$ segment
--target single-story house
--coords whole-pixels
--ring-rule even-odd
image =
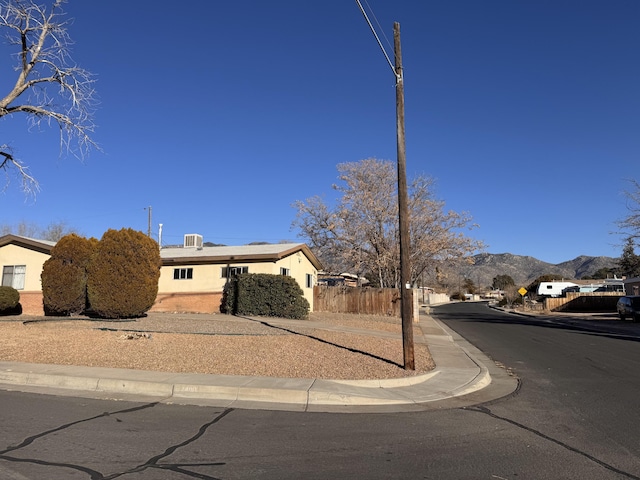
[[[288,275],[296,279],[313,311],[313,288],[317,281],[318,272],[322,267],[318,259],[304,243],[293,243],[235,246],[204,246],[200,235],[185,235],[184,246],[161,248],[160,253],[162,262],[157,299],[150,311],[165,312],[181,312],[214,313],[219,311],[224,286],[230,276],[240,273],[260,273]],[[23,314],[43,315],[41,276],[43,265],[50,255],[54,242],[33,239],[10,234],[0,237],[0,265],[2,269],[2,285],[12,286],[19,291]]]
[[[23,314],[43,315],[43,300],[41,282],[41,275],[44,263],[50,256],[51,250],[55,242],[40,240],[10,234],[0,237],[0,266],[2,270],[1,286],[10,286],[19,291]]]
[[[640,277],[631,277],[624,279],[624,289],[626,295],[640,295]]]
[[[292,276],[301,288],[313,311],[313,288],[317,282],[318,272],[322,267],[318,259],[304,243],[290,243],[236,246],[202,246],[202,240],[200,236],[185,235],[184,245],[180,247],[162,248],[160,252],[162,260],[162,265],[157,300],[151,311],[215,312],[219,311],[224,285],[231,276],[241,273],[260,273]]]

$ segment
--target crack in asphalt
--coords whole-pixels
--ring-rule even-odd
[[[157,406],[159,401],[113,412],[105,412],[101,414],[64,424],[28,437],[17,444],[0,451],[0,460],[16,463],[29,463],[41,466],[70,469],[87,474],[91,480],[111,480],[128,475],[138,473],[148,469],[168,470],[189,477],[204,480],[220,480],[219,478],[193,471],[188,467],[223,466],[226,462],[182,463],[159,463],[179,449],[196,441],[206,433],[209,428],[217,423],[234,410],[230,408],[225,409],[208,422],[202,425],[195,434],[183,441],[167,448],[161,453],[150,458],[141,464],[122,472],[105,475],[98,471],[82,465],[47,461],[34,458],[20,458],[8,454],[27,447],[39,439],[79,424],[115,415],[131,413]]]
[[[566,443],[554,438],[526,425],[494,413],[486,406],[478,405],[471,407],[464,407],[463,410],[471,411],[487,415],[495,419],[500,420],[527,431],[537,436],[553,443],[565,449],[582,456],[608,470],[633,480],[640,480],[639,476],[630,473],[619,469],[597,458]]]

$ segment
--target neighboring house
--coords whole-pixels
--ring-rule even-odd
[[[318,272],[321,268],[320,262],[305,244],[294,243],[235,246],[202,246],[202,237],[198,235],[186,235],[183,247],[161,248],[162,265],[159,283],[159,290],[156,302],[151,311],[176,312],[219,312],[223,289],[229,278],[241,273],[260,273],[292,276],[301,288],[313,311],[313,287],[317,282]]]
[[[42,315],[43,311],[41,276],[44,262],[50,257],[51,250],[55,242],[40,240],[9,234],[0,237],[0,266],[2,270],[2,285],[14,287],[19,293],[23,314]]]
[[[624,287],[626,295],[640,295],[640,277],[631,277],[633,278],[628,278],[624,280]]]
[[[202,237],[198,235],[186,235],[183,247],[162,248],[160,252],[162,263],[158,295],[151,311],[162,312],[181,312],[212,313],[219,312],[223,289],[228,278],[239,273],[265,273],[291,276],[298,282],[313,311],[313,290],[321,264],[308,247],[300,243],[210,247],[202,246]],[[0,266],[2,270],[2,285],[12,286],[19,291],[23,314],[43,315],[41,275],[44,262],[48,259],[55,242],[32,239],[15,235],[0,236]]]

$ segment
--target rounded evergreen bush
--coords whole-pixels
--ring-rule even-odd
[[[97,245],[96,238],[87,239],[73,233],[60,239],[51,250],[51,256],[44,264],[41,276],[44,310],[46,315],[70,315],[82,313],[87,309],[87,269],[92,256],[95,252]]]
[[[240,315],[265,316],[298,319],[308,318],[310,306],[304,295],[302,290],[294,278],[282,275],[260,274],[242,274],[230,281],[225,287],[221,310],[225,313]]]
[[[10,315],[20,313],[20,306],[19,302],[20,298],[19,292],[15,288],[7,286],[0,286],[0,314]]]
[[[96,252],[89,263],[87,286],[88,298],[92,313],[101,318],[133,318],[143,316],[153,305],[157,296],[161,262],[158,243],[140,232],[129,228],[118,230],[107,230],[97,245]]]

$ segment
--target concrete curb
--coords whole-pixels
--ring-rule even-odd
[[[345,380],[301,379],[195,374],[183,374],[108,368],[0,362],[0,388],[79,396],[126,399],[131,396],[149,398],[166,403],[210,405],[225,407],[302,411],[359,411],[358,408],[382,407],[384,411],[401,411],[424,408],[429,404],[472,394],[492,385],[492,377],[485,363],[489,360],[460,336],[429,316],[421,316],[420,326],[425,334],[421,340],[427,342],[437,367],[432,371],[419,376],[376,380]]]

